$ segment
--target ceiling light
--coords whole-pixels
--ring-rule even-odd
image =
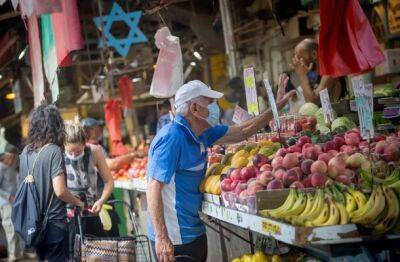
[[[190,64],[193,68],[194,66],[195,68],[196,64],[195,62],[191,62]]]
[[[194,50],[193,55],[199,60],[203,59],[202,58],[202,57],[199,52],[195,51]]]
[[[15,93],[9,93],[7,94],[6,94],[5,98],[9,100],[11,100],[15,99]]]
[[[21,60],[24,56],[26,52],[28,46],[26,46],[21,52],[18,57],[18,60]]]
[[[133,78],[132,81],[134,83],[139,82],[143,79],[139,77],[135,77],[137,78]]]
[[[3,77],[0,73],[0,79],[4,78]]]

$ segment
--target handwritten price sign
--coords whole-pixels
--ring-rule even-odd
[[[322,107],[323,110],[325,123],[328,123],[333,121],[334,119],[333,115],[333,111],[330,100],[328,91],[326,88],[319,93]]]
[[[280,128],[279,116],[277,108],[275,101],[274,94],[273,95],[272,89],[268,80],[269,79],[264,79],[263,82],[267,92],[269,103],[271,109],[273,114],[275,127],[279,130]]]
[[[250,68],[246,68],[243,73],[244,77],[245,90],[247,107],[249,113],[254,115],[258,115],[259,113],[256,85],[255,81],[254,70],[251,66]]]
[[[247,111],[240,107],[241,106],[236,105],[233,116],[232,121],[233,122],[238,125],[251,119],[252,117]]]
[[[363,79],[360,75],[352,78],[352,82],[353,90],[355,96],[355,100],[360,124],[360,130],[361,134],[364,139],[368,139],[374,137],[373,114],[373,84],[365,84]]]

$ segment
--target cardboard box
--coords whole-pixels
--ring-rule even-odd
[[[400,72],[400,48],[395,48],[397,49],[388,49],[384,50],[384,54],[386,59],[383,63],[375,67],[375,72],[377,76],[380,76],[393,73],[397,73]]]

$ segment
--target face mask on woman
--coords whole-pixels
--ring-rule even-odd
[[[82,159],[84,155],[84,151],[83,151],[78,155],[77,156],[67,153],[69,152],[65,152],[67,158],[68,158],[73,161],[76,161]]]

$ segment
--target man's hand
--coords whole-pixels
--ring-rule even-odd
[[[280,74],[279,76],[278,83],[277,100],[280,100],[285,94],[287,83],[288,85],[289,77],[285,74]]]
[[[156,238],[155,245],[156,252],[158,259],[159,262],[171,262],[175,261],[174,254],[174,247],[172,243],[168,237],[159,237],[161,238]]]
[[[299,59],[299,58],[295,56],[292,58],[292,62],[290,65],[291,68],[295,70],[296,74],[301,78],[302,77],[307,76],[307,74],[312,68],[313,64],[311,63],[308,65],[307,66],[302,58]]]

